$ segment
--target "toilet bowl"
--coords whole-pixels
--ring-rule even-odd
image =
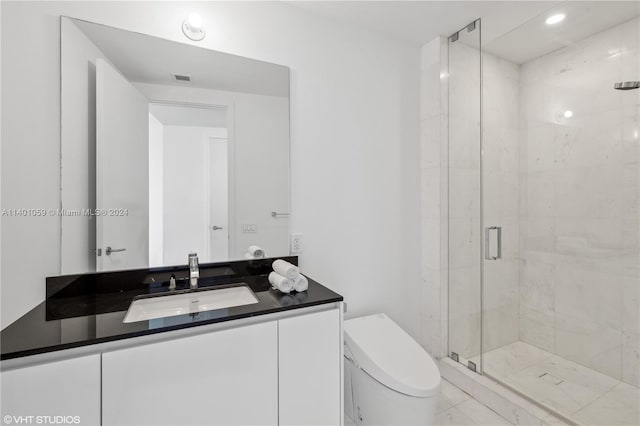
[[[345,352],[345,413],[357,425],[395,426],[414,425],[432,425],[436,410],[440,379],[439,369],[428,353],[402,329],[383,313],[352,319],[344,321]]]

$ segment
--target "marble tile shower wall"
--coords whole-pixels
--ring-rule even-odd
[[[484,52],[483,57],[483,125],[482,154],[483,158],[482,173],[483,219],[484,227],[498,226],[502,227],[502,260],[483,260],[483,351],[489,351],[519,340],[519,322],[520,224],[520,175],[519,114],[519,66],[513,63]]]
[[[483,132],[482,147],[484,160],[480,171],[480,136],[478,50],[458,42],[450,48],[449,63],[449,121],[449,206],[450,228],[449,273],[450,321],[449,336],[450,348],[466,359],[472,357],[480,352],[480,276],[482,232],[480,226],[480,186],[482,178],[483,200],[482,205],[484,226],[501,226],[503,231],[503,256],[501,260],[483,261],[484,286],[483,297],[483,350],[491,350],[517,341],[519,334],[519,175],[519,147],[518,142],[519,66],[487,53],[483,53]]]
[[[635,19],[522,65],[520,69],[520,216],[520,340],[634,385],[638,387],[639,355],[640,225],[638,204],[640,189],[638,126],[640,91],[622,92],[611,89],[615,81],[640,79],[638,45],[640,21]],[[572,111],[572,117],[565,117],[565,111]]]
[[[461,39],[453,43],[449,43],[448,80],[449,89],[448,124],[449,224],[448,234],[449,240],[448,260],[449,264],[449,349],[467,360],[480,352],[480,309],[480,132],[480,59],[478,49],[465,43],[474,39],[463,30]]]

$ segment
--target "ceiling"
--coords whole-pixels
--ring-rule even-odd
[[[425,44],[440,35],[450,35],[478,18],[482,18],[482,42],[485,50],[516,63],[523,63],[634,17],[640,13],[640,3],[636,1],[394,1],[353,1],[289,1],[289,5],[327,18],[341,21],[349,25],[363,27],[418,46]],[[289,96],[289,71],[286,67],[100,25],[78,20],[72,21],[97,45],[120,71],[132,81],[160,84],[177,85],[279,96]],[[567,19],[553,28],[544,25],[545,18],[555,12],[567,13]],[[192,83],[175,82],[173,74],[191,75]]]
[[[353,25],[358,25],[419,46],[423,45],[440,35],[450,35],[478,18],[482,18],[482,42],[485,50],[517,63],[523,63],[637,16],[640,2],[635,1],[356,1],[290,1],[293,6]],[[547,16],[560,11],[567,13],[567,19],[552,29],[543,24]]]
[[[604,2],[565,2],[536,17],[505,35],[491,42],[484,45],[484,50],[495,55],[509,60],[517,64],[521,64],[553,51],[563,48],[597,33],[634,18],[640,14],[640,2],[632,1],[616,1]],[[552,26],[545,24],[546,18],[556,14],[565,14],[566,18],[561,22]]]
[[[197,107],[156,103],[149,104],[149,112],[157,118],[163,125],[186,126],[204,127],[227,128],[227,113],[226,108],[211,108]]]
[[[359,1],[296,1],[288,2],[293,6],[352,24],[359,25],[420,46],[441,35],[450,35],[478,18],[483,19],[483,41],[489,42],[519,26],[530,19],[557,5],[561,1]]]
[[[229,54],[102,25],[74,19],[70,19],[105,55],[130,81],[154,84],[174,85],[284,97],[289,97],[289,69],[283,66]],[[190,75],[191,83],[179,82],[174,79],[173,74]]]

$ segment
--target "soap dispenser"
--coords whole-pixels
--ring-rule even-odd
[[[199,288],[198,287],[199,272],[198,257],[197,253],[190,253],[188,257],[189,272],[190,284],[190,288],[193,289]]]

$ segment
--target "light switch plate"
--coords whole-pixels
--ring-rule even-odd
[[[302,234],[300,233],[292,233],[290,236],[290,250],[291,254],[298,254],[302,253]]]
[[[257,224],[242,224],[242,233],[256,233],[257,231]]]

